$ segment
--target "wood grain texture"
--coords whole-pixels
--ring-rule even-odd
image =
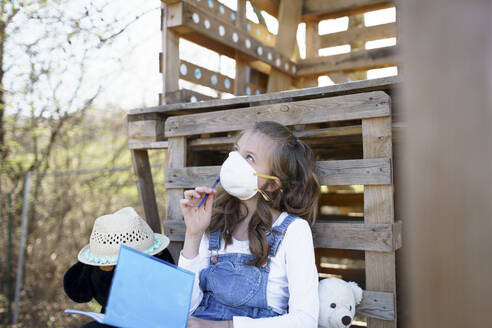
[[[278,13],[280,4],[280,0],[251,0],[249,1],[253,4],[252,5],[261,10],[263,10],[267,12],[271,15],[275,17],[278,17]]]
[[[246,18],[244,5],[244,12],[241,11],[241,5],[238,5],[236,11],[233,10],[216,0],[207,1],[193,1],[194,5],[202,8],[215,16],[218,20],[234,25],[238,22],[240,17],[244,17],[244,30],[250,35],[260,41],[272,47],[275,45],[275,34],[270,33],[268,29],[264,26],[256,23]]]
[[[302,20],[307,22],[309,21],[355,15],[374,10],[382,9],[394,6],[394,1],[390,0],[309,0],[305,0],[303,7]],[[252,4],[259,9],[267,12],[274,17],[278,17],[279,8],[280,4],[280,0],[251,0]]]
[[[362,184],[367,185],[373,184],[378,185],[391,183],[391,163],[389,158],[382,158],[378,159],[354,160],[328,161],[318,161],[318,176],[321,184],[333,186],[338,185],[358,185]],[[165,170],[165,187],[170,189],[177,188],[193,188],[203,185],[210,185],[218,178],[220,171],[220,166],[181,167],[173,168],[171,166]],[[173,140],[175,138],[170,138],[169,141]]]
[[[216,98],[206,95],[202,94],[193,90],[185,89],[181,89],[176,91],[166,93],[165,97],[166,101],[166,104],[183,103],[188,103],[193,101],[191,100],[198,101],[202,101],[214,99]]]
[[[397,57],[398,49],[396,45],[387,47],[365,50],[361,49],[344,54],[307,58],[303,60],[300,60],[297,66],[297,77],[316,75],[321,75],[337,71],[352,71],[385,67],[397,65]]]
[[[396,246],[393,239],[398,238],[393,235],[393,224],[379,224],[349,223],[345,223],[325,222],[319,221],[312,228],[315,247],[324,248],[331,248],[357,250],[362,250],[380,252],[392,252],[396,250]]]
[[[305,0],[303,8],[303,20],[321,19],[334,18],[346,16],[351,16],[369,11],[387,8],[394,6],[394,0],[332,0],[328,1],[324,0]]]
[[[160,119],[153,119],[149,120],[145,120],[135,121],[128,120],[127,125],[127,134],[129,140],[148,141],[160,141],[164,139],[164,121]]]
[[[311,138],[348,136],[362,135],[362,125],[356,125],[354,126],[348,126],[328,128],[297,131],[293,132],[296,136],[302,139]],[[236,137],[213,137],[211,138],[204,138],[194,139],[188,142],[188,147],[192,149],[210,149],[210,147],[221,148],[226,149],[231,147]],[[168,147],[168,141],[143,141],[130,139],[128,142],[129,149],[164,149]],[[395,132],[398,132],[405,128],[405,125],[400,123],[392,123],[393,138],[395,138]]]
[[[188,81],[208,87],[222,92],[233,93],[234,89],[235,79],[232,79],[222,74],[191,63],[180,59],[179,64],[179,68],[187,68],[180,71],[180,78],[184,80]],[[197,72],[201,72],[198,75]],[[227,83],[224,81],[228,81]]]
[[[144,215],[147,222],[154,232],[159,233],[161,232],[161,224],[157,206],[152,176],[148,154],[146,150],[131,150],[133,168],[136,176],[136,182],[140,200],[144,210]]]
[[[396,296],[396,285],[395,256],[395,252],[385,253],[366,251],[365,255],[366,271],[366,285],[367,289],[389,292]],[[385,224],[394,222],[394,213],[393,186],[390,184],[375,186],[365,186],[364,191],[364,223],[372,223]],[[364,158],[372,158],[382,156],[392,157],[391,120],[388,116],[387,118],[367,119],[362,119],[363,137],[363,150]],[[396,327],[396,315],[394,321],[386,321],[378,319],[368,319],[368,328],[379,327]]]
[[[128,143],[128,148],[131,149],[164,149],[168,148],[168,143],[167,141],[147,142],[142,142],[131,140]]]
[[[396,23],[388,23],[379,25],[367,27],[354,28],[350,30],[340,32],[325,34],[319,36],[319,48],[324,48],[337,46],[341,45],[348,44],[355,41],[369,41],[382,39],[396,37],[396,33],[397,29]]]
[[[346,83],[350,82],[351,80],[347,75],[342,72],[329,72],[327,74],[332,81],[337,84]]]
[[[280,4],[278,21],[279,23],[279,27],[275,45],[275,49],[280,53],[290,59],[294,57],[294,52],[296,48],[297,38],[296,39],[298,25],[300,21],[302,8],[302,1],[294,0],[282,0]],[[267,92],[281,91],[290,89],[292,85],[292,78],[287,74],[279,70],[271,70],[268,81]]]
[[[307,21],[305,30],[306,54],[307,58],[318,56],[319,44],[319,32],[318,28],[319,24],[319,21]],[[318,87],[318,76],[314,75],[314,76],[302,78],[302,86],[305,88],[314,87]]]
[[[369,291],[367,290],[363,292],[363,298],[360,304],[356,308],[356,314],[368,318],[373,318],[383,320],[395,320],[395,309],[393,293],[374,291]]]
[[[353,160],[331,161],[322,161],[318,162],[318,175],[320,184],[333,186],[336,185],[378,185],[391,183],[392,179],[391,164],[391,160],[388,158],[375,158],[373,159]]]
[[[168,141],[168,155],[169,153],[168,169],[184,167],[186,164],[186,137],[177,137],[175,138],[170,138]],[[182,221],[182,215],[179,202],[183,197],[183,191],[182,187],[177,189],[172,189],[168,190],[168,207],[167,220]],[[165,178],[167,175],[165,172]]]
[[[161,25],[163,29],[162,34],[162,56],[161,65],[165,65],[159,69],[162,72],[163,76],[162,95],[166,95],[166,93],[177,91],[179,88],[179,74],[178,70],[179,50],[179,38],[175,33],[167,28],[168,22],[167,23],[168,17],[169,5],[161,2]],[[166,99],[162,99],[160,103],[165,103]]]
[[[198,134],[203,133],[233,131],[241,130],[249,127],[255,122],[267,120],[274,120],[284,125],[307,124],[316,122],[349,120],[362,118],[388,116],[390,111],[389,96],[383,92],[376,91],[367,93],[327,98],[268,105],[249,108],[189,115],[169,118],[165,124],[165,133],[166,137]]]
[[[352,222],[323,222],[319,221],[312,227],[314,246],[317,248],[331,248],[351,250],[371,250],[379,252],[391,252],[395,250],[392,224],[368,224]],[[164,224],[168,235],[171,240],[179,241],[183,241],[186,227],[184,221],[166,220]]]
[[[243,59],[240,51],[236,50],[235,53],[235,59],[236,63],[235,68],[235,82],[233,90],[234,90],[234,95],[238,96],[246,94],[246,83],[248,79],[248,70],[246,62]],[[232,24],[242,31],[245,32],[247,31],[246,6],[246,0],[237,0],[236,4],[237,2],[236,21]]]
[[[333,85],[322,87],[294,90],[242,97],[237,97],[229,99],[219,99],[194,103],[170,104],[160,106],[141,108],[136,108],[129,111],[129,117],[137,115],[153,113],[153,114],[162,113],[178,113],[186,111],[191,112],[195,112],[230,109],[235,108],[253,106],[266,103],[270,104],[318,98],[332,97],[336,96],[359,93],[382,90],[390,90],[401,84],[401,78],[397,76],[388,77]]]
[[[230,55],[233,51],[238,51],[253,60],[259,60],[270,65],[277,70],[281,71],[290,76],[294,76],[296,72],[295,63],[286,56],[269,46],[250,36],[249,33],[229,23],[217,19],[214,15],[200,7],[197,7],[190,3],[185,2],[174,5],[176,13],[172,14],[174,19],[166,26],[184,38],[193,31],[198,33],[206,44],[200,43],[208,48],[210,48],[207,39],[213,40],[228,49],[224,51],[219,48],[212,47],[214,51]],[[208,21],[209,28],[204,27],[204,21]],[[232,38],[235,33],[237,36],[237,42]],[[200,37],[191,40],[200,42]],[[261,47],[261,52],[257,50]]]

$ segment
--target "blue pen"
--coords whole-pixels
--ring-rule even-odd
[[[200,202],[197,208],[200,208],[208,197],[209,195],[210,194],[206,194],[202,200]],[[211,189],[214,189],[216,187],[220,180],[220,177],[218,177],[215,181],[213,185],[212,184]]]

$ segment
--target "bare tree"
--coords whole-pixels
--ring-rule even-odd
[[[10,193],[18,196],[22,188],[22,180],[27,170],[46,171],[49,167],[49,158],[53,151],[53,146],[62,130],[78,122],[92,105],[102,90],[102,79],[93,68],[87,67],[98,61],[107,61],[109,57],[106,53],[113,42],[124,33],[126,29],[150,10],[136,14],[132,12],[128,14],[122,13],[109,2],[93,1],[9,1],[1,0],[0,31],[0,176],[1,182],[0,193]],[[34,196],[39,186],[34,186]]]
[[[24,176],[27,171],[46,172],[54,162],[53,158],[58,150],[61,138],[67,137],[74,126],[87,122],[84,118],[104,89],[104,78],[97,68],[105,65],[110,60],[118,61],[118,54],[109,54],[112,44],[123,36],[130,26],[152,10],[158,10],[158,4],[150,10],[124,12],[122,3],[106,1],[33,0],[29,1],[13,0],[0,0],[0,210],[1,226],[5,225],[7,198],[8,194],[12,195],[14,206],[14,217],[19,218],[22,194]],[[39,199],[44,175],[35,178],[31,191],[33,199]],[[60,199],[58,203],[48,209],[60,216],[71,209]],[[29,213],[32,220],[36,215],[37,206]],[[31,234],[37,225],[30,225]],[[114,156],[121,154],[120,146]],[[59,181],[66,184],[67,179]],[[67,191],[69,186],[64,186]]]

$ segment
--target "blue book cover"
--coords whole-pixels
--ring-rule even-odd
[[[186,328],[194,280],[194,273],[181,268],[131,248],[121,245],[115,273],[113,278],[105,316],[103,322],[109,325],[128,328],[139,327],[159,327]]]

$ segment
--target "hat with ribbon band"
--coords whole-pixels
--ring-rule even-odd
[[[78,255],[78,260],[83,263],[96,266],[110,266],[116,264],[120,246],[123,244],[130,247],[150,255],[154,255],[162,251],[168,246],[170,241],[167,236],[153,232],[149,226],[136,212],[132,207],[126,207],[112,214],[102,216],[96,219],[92,231],[89,244],[82,248]]]

